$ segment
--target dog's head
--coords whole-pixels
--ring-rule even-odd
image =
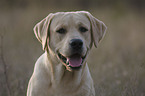
[[[40,22],[34,27],[34,31],[37,38],[42,44],[43,50],[48,49],[48,50],[52,50],[53,52],[61,63],[65,65],[68,70],[77,69],[81,67],[85,61],[89,51],[91,49],[93,42],[96,48],[97,47],[99,42],[103,37],[105,33],[106,29],[106,28],[105,24],[101,21],[92,16],[89,12],[83,11],[78,11],[76,12],[60,12],[52,14],[53,13],[50,14]]]

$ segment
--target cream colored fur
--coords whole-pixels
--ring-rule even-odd
[[[90,74],[88,66],[85,59],[81,69],[77,70],[74,70],[69,67],[61,62],[58,58],[58,52],[59,52],[65,56],[68,56],[72,54],[70,54],[69,41],[72,39],[81,39],[83,42],[83,50],[82,55],[86,55],[86,58],[93,44],[97,47],[99,41],[101,40],[105,33],[106,28],[105,24],[101,21],[92,16],[89,12],[83,11],[79,11],[75,12],[63,12],[51,13],[34,27],[34,31],[37,38],[42,44],[43,50],[46,52],[40,56],[35,65],[34,71],[28,85],[27,94],[27,96],[95,96],[95,92],[92,78]],[[67,33],[63,34],[60,34],[55,31],[62,27],[67,29]],[[82,26],[88,29],[88,31],[84,33],[79,32],[78,27]]]

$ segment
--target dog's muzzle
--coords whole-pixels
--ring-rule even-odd
[[[82,56],[83,45],[83,41],[79,39],[72,39],[69,44],[70,48],[71,52],[70,50],[71,55],[70,56],[66,56],[60,53],[61,52],[56,52],[58,53],[58,57],[63,64],[67,67],[68,67],[72,69],[80,69],[86,57],[86,55],[84,56]]]
[[[68,57],[65,56],[60,53],[58,53],[58,57],[63,64],[67,67],[71,68],[72,69],[80,69],[82,65],[83,64],[86,57],[86,55],[84,56],[79,55],[81,54],[74,54]]]

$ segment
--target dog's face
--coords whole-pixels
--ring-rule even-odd
[[[48,16],[44,19],[38,24],[36,25],[34,29],[36,36],[41,42],[44,48],[48,47],[47,48],[51,49],[61,63],[66,66],[67,69],[71,71],[73,69],[77,69],[81,68],[81,67],[85,61],[89,51],[92,46],[93,42],[95,43],[95,47],[96,45],[97,47],[98,43],[103,36],[106,29],[105,24],[100,21],[96,19],[89,14],[88,12],[81,11],[79,12],[63,12],[52,14]],[[36,27],[39,30],[37,32]],[[42,31],[38,32],[40,29]]]
[[[73,69],[80,68],[84,62],[84,60],[87,54],[87,52],[90,48],[91,44],[91,39],[90,22],[87,17],[81,14],[77,15],[79,14],[70,13],[72,14],[60,14],[55,16],[52,21],[50,25],[50,36],[49,41],[50,39],[49,45],[52,50],[57,54],[57,56],[59,59],[65,66],[70,67]]]

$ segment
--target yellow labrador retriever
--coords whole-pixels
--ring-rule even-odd
[[[34,27],[34,31],[37,38],[42,44],[43,50],[45,50],[45,52],[37,61],[35,65],[34,71],[29,83],[27,91],[27,96],[95,96],[95,92],[92,78],[90,74],[88,66],[86,62],[86,59],[91,48],[93,44],[97,47],[99,42],[105,34],[106,28],[105,24],[101,21],[92,16],[89,12],[83,11],[79,11],[75,12],[65,12],[51,13]]]

